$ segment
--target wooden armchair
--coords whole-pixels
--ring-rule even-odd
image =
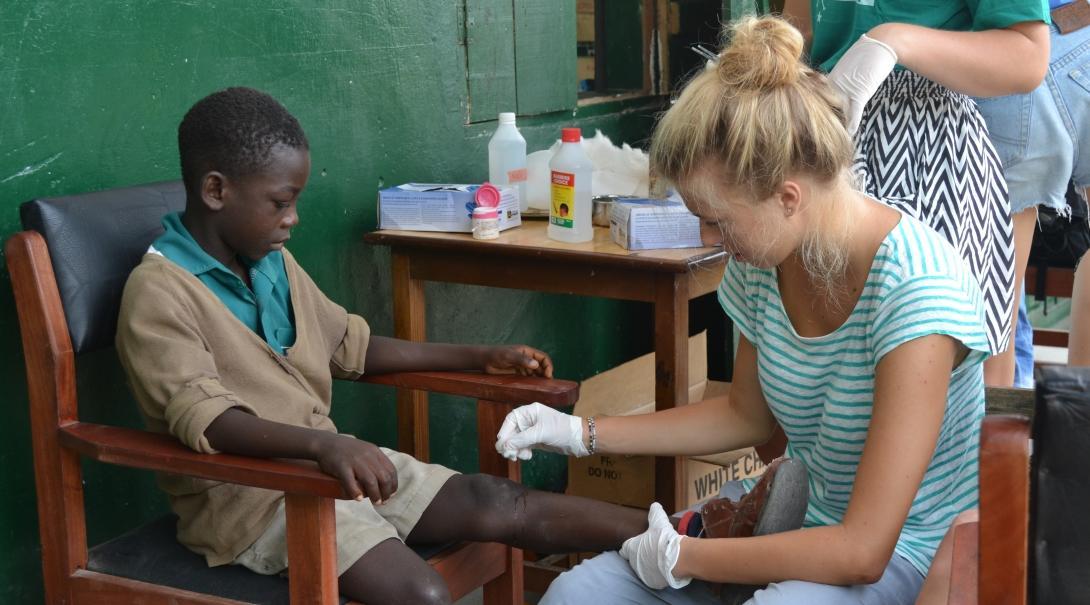
[[[1004,605],[1090,603],[1090,467],[1090,368],[1051,367],[1039,369],[1032,421],[1027,415],[996,415],[985,417],[981,433],[979,522],[963,524],[955,527],[949,605]],[[1033,397],[1027,390],[1024,399]]]
[[[288,461],[195,453],[169,436],[79,421],[75,375],[75,354],[112,345],[123,283],[149,244],[161,231],[160,218],[185,204],[181,184],[176,182],[28,202],[20,209],[25,230],[10,238],[5,247],[16,299],[27,373],[45,592],[47,603],[175,603],[179,604],[282,603],[327,605],[340,602],[335,569],[334,499],[344,497],[339,482],[310,465]],[[183,548],[175,539],[174,517],[170,515],[93,548],[88,549],[80,461],[82,456],[106,463],[193,476],[285,491],[290,565],[288,581],[276,576],[261,576],[237,566],[206,568],[203,558]],[[481,471],[519,480],[519,468],[496,454],[491,443],[503,419],[512,406],[533,401],[559,406],[574,404],[579,387],[566,381],[459,373],[409,373],[368,377],[366,381],[404,388],[448,393],[477,399]],[[422,554],[445,578],[455,599],[483,585],[485,604],[522,603],[522,552],[498,543],[469,543],[423,549]]]

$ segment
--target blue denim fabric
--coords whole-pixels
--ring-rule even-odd
[[[1002,162],[1010,193],[1012,214],[1037,205],[1047,205],[1062,213],[1067,213],[1065,194],[1069,180],[1082,192],[1090,183],[1090,27],[1062,35],[1051,25],[1051,55],[1049,69],[1043,83],[1031,93],[975,100],[988,126],[990,136]]]
[[[1017,322],[1015,328],[1015,376],[1013,386],[1017,388],[1034,388],[1034,367],[1033,328],[1028,319],[1026,298],[1024,292],[1021,296]]]
[[[714,584],[695,580],[683,589],[666,588],[659,590],[649,588],[640,580],[631,567],[615,550],[584,561],[555,579],[541,600],[539,605],[632,605],[636,604],[679,605],[720,605],[721,601]],[[743,605],[842,605],[848,603],[856,605],[913,605],[925,579],[904,557],[895,553],[880,580],[873,584],[849,586],[836,586],[796,580],[774,583],[758,591]]]
[[[643,584],[627,562],[616,552],[607,552],[585,561],[561,575],[551,584],[539,605],[583,604],[592,601],[598,605],[623,604],[720,605],[721,601],[717,585],[696,580],[683,589],[652,589]],[[925,578],[902,556],[894,554],[881,579],[876,584],[853,586],[835,586],[803,581],[787,581],[772,584],[757,593],[742,605],[786,605],[800,603],[808,605],[839,605],[845,603],[865,605],[909,605],[914,603]],[[742,481],[727,481],[718,496],[738,500],[744,496],[745,490]],[[689,510],[697,510],[698,504]]]

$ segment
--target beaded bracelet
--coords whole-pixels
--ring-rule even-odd
[[[592,455],[596,453],[597,445],[597,438],[595,421],[595,417],[592,416],[587,418],[588,436],[589,434],[588,443],[588,454]]]

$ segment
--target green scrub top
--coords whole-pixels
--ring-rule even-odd
[[[812,30],[811,63],[824,72],[830,71],[847,49],[872,28],[883,23],[904,23],[951,31],[975,31],[1005,28],[1020,22],[1035,21],[1050,22],[1048,0],[811,0]]]

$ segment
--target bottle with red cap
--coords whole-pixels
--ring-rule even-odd
[[[593,163],[583,150],[581,132],[579,128],[562,128],[562,145],[558,152],[554,154],[549,164],[551,193],[550,216],[547,231],[548,237],[555,240],[572,243],[586,242],[593,240],[592,209],[592,186]]]

